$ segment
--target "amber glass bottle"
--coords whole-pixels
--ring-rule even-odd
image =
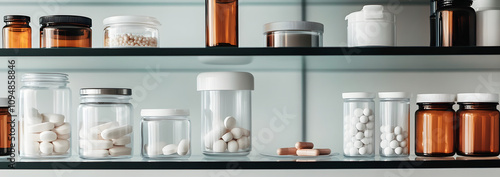
[[[430,11],[430,46],[436,46],[436,32],[437,34],[436,25],[436,16],[437,0],[431,0]]]
[[[90,18],[81,16],[61,15],[56,15],[52,16],[46,16],[40,17],[40,48],[64,48],[68,47],[75,48],[92,48],[92,32],[91,28],[92,24],[92,20]]]
[[[436,45],[444,47],[461,46],[476,46],[476,14],[474,10],[471,6],[473,1],[471,0],[438,0],[437,6],[436,17],[436,26],[437,30],[436,37]]]
[[[0,156],[6,156],[11,154],[11,139],[10,135],[11,129],[11,116],[8,110],[8,99],[6,98],[0,98]]]
[[[206,47],[238,47],[238,0],[206,0]]]
[[[3,28],[2,34],[3,38],[3,48],[32,48],[32,33],[30,25],[29,27],[30,20],[30,16],[14,15],[8,15],[3,17],[6,24]]]

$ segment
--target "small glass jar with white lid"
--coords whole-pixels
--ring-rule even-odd
[[[385,157],[395,157],[408,156],[410,151],[410,141],[409,137],[410,131],[410,111],[409,113],[410,105],[410,94],[405,92],[379,92],[378,95],[380,100],[379,105],[379,115],[378,119],[380,120],[379,128],[380,132],[380,148],[379,155]]]
[[[132,93],[132,89],[122,88],[81,88],[80,93],[81,102],[78,110],[79,146],[80,157],[84,159],[107,159],[128,158],[132,158],[133,132],[133,126],[132,122],[133,108],[130,103]]]
[[[158,159],[187,158],[191,156],[190,133],[190,121],[188,117],[190,113],[188,109],[141,109],[142,122],[141,120],[142,151],[141,155],[145,158]]]
[[[344,156],[349,157],[373,157],[375,154],[375,111],[374,113],[375,106],[374,99],[376,94],[368,92],[350,92],[348,93],[343,93],[342,96],[344,100],[344,147]]]
[[[104,47],[159,47],[159,32],[158,28],[160,25],[159,21],[155,17],[141,16],[114,16],[104,19],[103,22],[105,27],[104,30]]]
[[[278,22],[268,23],[264,25],[264,34],[266,38],[266,43],[267,47],[323,47],[323,39],[324,25],[320,23],[315,22],[301,21],[287,21],[285,22]]]

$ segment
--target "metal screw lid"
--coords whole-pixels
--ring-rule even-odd
[[[127,88],[84,88],[80,89],[80,95],[84,96],[85,95],[122,95],[131,96],[132,94],[132,90]]]

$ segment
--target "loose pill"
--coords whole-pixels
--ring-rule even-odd
[[[394,129],[394,133],[397,135],[401,135],[403,132],[403,131],[402,127],[398,126],[397,125]]]
[[[124,156],[131,155],[131,148],[127,147],[114,147],[110,149],[109,148],[109,152],[110,156],[116,157],[117,156]]]
[[[26,130],[24,130],[28,133],[37,133],[45,131],[49,131],[53,129],[54,128],[54,124],[50,122],[43,122],[45,123],[36,124],[28,126],[26,126]]]
[[[54,127],[54,131],[58,134],[69,134],[71,132],[71,128],[70,124],[66,123],[63,123],[63,124],[55,128]]]
[[[227,148],[229,152],[237,152],[239,148],[237,141],[233,140],[231,142],[230,140],[227,144]]]
[[[216,152],[225,152],[225,151],[227,148],[227,143],[222,140],[218,140],[214,142],[213,147],[213,151]]]
[[[400,147],[406,147],[407,145],[407,141],[401,141],[400,143]]]
[[[230,131],[232,134],[234,139],[240,139],[243,135],[243,130],[240,128],[234,128]]]
[[[391,148],[396,149],[394,148],[399,147],[399,142],[396,140],[392,140],[389,145]]]
[[[297,149],[296,153],[298,157],[299,156],[319,156],[319,150],[315,149]]]
[[[359,148],[363,147],[364,144],[360,141],[356,141],[355,143],[354,141],[354,146],[355,148]]]
[[[391,141],[395,139],[395,137],[394,133],[386,133],[386,135],[385,139],[389,141]]]
[[[189,151],[190,145],[188,144],[190,144],[188,140],[184,139],[182,139],[179,143],[177,150],[177,153],[182,156],[187,155]]]
[[[373,140],[370,138],[363,138],[361,141],[362,143],[366,145],[371,144]]]
[[[363,109],[359,108],[356,108],[353,113],[354,113],[354,116],[359,117],[362,115],[363,115]]]
[[[133,129],[131,125],[123,125],[125,126],[113,127],[115,128],[110,128],[103,130],[101,134],[102,138],[107,139],[116,139],[131,133]],[[111,152],[110,153],[111,155]]]
[[[109,151],[107,150],[84,150],[83,152],[83,156],[88,157],[97,158],[101,158],[109,156]]]
[[[395,154],[399,155],[402,154],[403,150],[401,147],[396,147],[398,148],[395,148],[394,152],[395,150]]]
[[[55,124],[55,126],[59,126],[63,124],[64,123],[64,119],[65,119],[64,115],[58,114],[42,113],[44,114],[41,114],[43,121],[44,122],[50,122]]]
[[[55,132],[49,131],[45,131],[41,132],[39,136],[40,136],[40,140],[45,142],[49,142],[53,141],[57,139],[57,134]]]
[[[326,149],[315,149],[319,151],[319,155],[330,155],[331,153],[331,149],[330,149],[324,148]]]
[[[358,148],[360,149],[358,150],[360,155],[364,155],[368,152],[367,151],[366,147],[360,147],[362,148]]]
[[[363,111],[363,115],[368,116],[372,115],[372,110],[371,109],[365,108]]]
[[[392,155],[394,152],[392,148],[388,147],[386,147],[385,149],[384,147],[383,153],[384,151],[384,155]]]
[[[397,135],[396,138],[397,141],[403,141],[404,140],[404,136],[402,135]]]
[[[63,153],[68,152],[69,148],[70,148],[70,144],[68,140],[65,140],[60,139],[56,140],[52,142],[55,154],[56,153]]]
[[[362,123],[357,123],[356,126],[357,130],[362,131],[366,129],[366,125]]]
[[[225,128],[230,129],[231,129],[235,128],[236,124],[236,119],[234,117],[230,116],[226,117],[224,120],[224,124]]]
[[[40,144],[40,152],[43,154],[52,154],[54,150],[54,147],[52,143],[48,142],[43,142],[41,143]]]
[[[228,142],[232,140],[233,138],[233,134],[230,132],[227,133],[222,136],[222,140],[225,140],[223,141]]]
[[[117,139],[112,139],[113,144],[116,145],[126,145],[131,143],[131,136],[127,135],[122,137],[121,137]]]
[[[162,148],[162,151],[164,155],[171,155],[177,153],[178,146],[175,144],[169,144]]]
[[[310,142],[298,142],[295,144],[295,148],[300,149],[312,149],[314,146],[314,144]]]
[[[298,150],[294,147],[290,147],[288,148],[281,148],[277,149],[277,154],[280,155],[296,155],[296,152]]]
[[[363,139],[364,137],[364,133],[362,132],[358,132],[355,136],[356,139],[359,140]]]
[[[367,116],[361,116],[360,119],[360,123],[367,123],[369,120]]]
[[[71,135],[69,134],[65,134],[61,135],[57,135],[57,139],[60,139],[65,140],[69,139]]]

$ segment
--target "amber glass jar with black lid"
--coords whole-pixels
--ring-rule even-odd
[[[32,31],[29,25],[30,21],[30,17],[21,15],[7,15],[3,17],[6,24],[3,28],[2,32],[3,42],[3,48],[32,48]]]
[[[92,20],[88,17],[68,15],[55,15],[51,16],[44,16],[39,19],[41,27],[40,30],[40,48],[92,48],[92,32],[91,28],[92,24]]]
[[[11,123],[12,125],[11,115],[8,110],[9,108],[8,103],[9,99],[5,98],[0,98],[0,156],[7,156],[11,154],[11,139],[12,141],[14,135],[12,134],[11,133]]]
[[[436,46],[446,47],[459,46],[476,46],[476,14],[474,10],[471,6],[473,1],[471,0],[437,0],[436,23]]]
[[[463,93],[457,95],[457,101],[460,107],[457,112],[458,124],[458,135],[457,154],[467,156],[499,156],[499,148],[500,132],[499,128],[500,124],[500,113],[497,108],[499,100],[499,95],[491,93]]]

